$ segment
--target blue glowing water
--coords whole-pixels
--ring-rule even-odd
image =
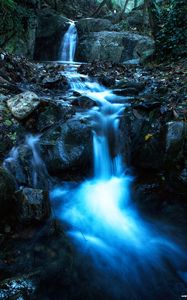
[[[83,95],[87,95],[98,103],[98,107],[90,110],[89,115],[93,122],[93,167],[94,171],[91,179],[84,182],[77,188],[59,187],[55,189],[51,192],[51,198],[53,203],[57,201],[61,203],[56,212],[57,216],[62,220],[69,224],[71,228],[68,233],[71,238],[82,251],[90,254],[94,261],[95,266],[106,273],[106,267],[109,273],[115,273],[123,282],[126,287],[126,298],[119,299],[145,299],[146,291],[144,280],[148,282],[148,289],[152,285],[153,291],[154,299],[161,299],[160,293],[155,295],[157,289],[156,284],[156,279],[159,271],[162,288],[166,286],[166,275],[168,268],[168,264],[173,268],[178,269],[179,260],[185,259],[184,254],[180,248],[151,224],[143,220],[135,208],[131,199],[130,191],[131,183],[133,179],[128,173],[125,166],[123,164],[119,149],[119,140],[118,142],[119,131],[118,127],[120,114],[124,109],[126,105],[115,104],[116,96],[110,91],[101,86],[97,83],[93,83],[87,78],[80,76],[76,73],[71,74],[67,73],[72,88]],[[167,288],[167,298],[174,299]],[[133,291],[132,285],[138,288],[138,292]],[[137,293],[142,293],[142,298],[138,298]]]
[[[80,251],[91,256],[97,270],[101,270],[106,278],[109,285],[115,285],[112,290],[116,289],[117,293],[119,297],[114,296],[113,299],[129,300],[172,299],[176,299],[176,295],[172,294],[168,280],[178,276],[180,266],[185,260],[185,256],[182,250],[166,236],[155,226],[142,219],[134,205],[131,196],[131,183],[133,179],[128,173],[126,168],[122,161],[119,144],[119,119],[122,112],[128,104],[125,100],[115,95],[109,90],[85,76],[77,73],[75,69],[68,67],[64,73],[69,81],[71,89],[94,100],[99,105],[88,112],[93,125],[93,177],[74,188],[67,185],[55,188],[51,192],[51,199],[53,204],[58,203],[56,211],[57,218],[70,225],[71,229],[67,233],[77,246]],[[124,101],[124,104],[119,104],[118,100]],[[111,283],[111,274],[114,275]],[[101,282],[105,281],[102,277]],[[118,283],[115,282],[116,278]]]
[[[75,53],[76,49],[77,39],[77,30],[74,22],[71,22],[68,30],[65,34],[62,40],[62,42],[60,48],[59,55],[59,59],[60,61],[69,62],[73,62],[74,60]]]

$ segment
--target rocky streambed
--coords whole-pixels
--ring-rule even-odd
[[[61,299],[63,293],[63,299],[110,299],[108,291],[102,291],[90,281],[94,271],[84,255],[78,253],[65,235],[66,225],[58,222],[49,201],[49,193],[52,185],[58,185],[61,181],[70,183],[75,186],[84,179],[90,177],[93,171],[92,160],[92,122],[88,116],[87,111],[98,104],[95,101],[70,89],[64,73],[64,66],[58,63],[32,63],[22,58],[11,56],[6,53],[1,53],[0,70],[0,155],[1,162],[0,173],[0,281],[0,299]],[[186,115],[187,111],[186,92],[186,66],[184,60],[170,65],[148,65],[144,67],[139,65],[100,63],[83,64],[79,66],[79,73],[93,77],[106,87],[113,89],[115,94],[122,96],[121,101],[130,103],[120,118],[120,149],[124,162],[129,168],[134,177],[132,188],[132,197],[144,216],[158,221],[162,219],[168,226],[174,224],[177,229],[176,241],[186,243],[185,239],[187,203],[187,130]],[[176,282],[171,283],[174,294],[180,295],[186,288],[176,277]]]

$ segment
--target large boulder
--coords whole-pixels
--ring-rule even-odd
[[[27,92],[22,93],[15,96],[11,98],[7,101],[7,104],[13,116],[20,120],[24,119],[30,115],[38,106],[40,103],[38,96],[35,93],[27,91]]]
[[[184,153],[184,149],[187,136],[187,127],[185,122],[181,121],[171,121],[166,124],[165,146],[166,160],[170,166],[171,164],[174,166],[183,159]]]
[[[73,174],[80,177],[84,174],[90,170],[90,168],[92,157],[92,133],[91,126],[87,120],[79,117],[75,117],[70,119],[64,123],[44,134],[41,140],[40,145],[43,157],[49,172],[52,175],[59,176],[63,178],[67,178]]]
[[[89,34],[85,35],[80,38],[77,53],[77,59],[81,61],[86,61],[91,62],[95,60],[113,62],[118,63],[122,63],[128,60],[139,58],[143,60],[145,55],[147,58],[147,53],[151,54],[154,50],[154,42],[150,37],[141,35],[135,33],[127,32],[115,32],[104,31],[100,32],[90,32]]]
[[[152,103],[152,108],[145,105],[145,104],[135,106],[127,109],[122,118],[120,124],[120,128],[121,150],[125,160],[130,165],[141,171],[142,169],[147,170],[151,170],[155,172],[165,172],[167,173],[182,170],[184,167],[186,156],[185,148],[187,137],[187,127],[184,121],[178,121],[166,122],[165,120],[159,121],[160,112],[159,103]],[[154,108],[153,104],[157,105],[159,106]]]
[[[53,60],[57,60],[59,54],[60,44],[64,35],[68,28],[69,19],[66,18],[58,14],[54,11],[50,9],[44,9],[39,13],[38,18],[38,26],[36,34],[35,50],[34,57],[37,60],[44,61]]]
[[[92,32],[108,31],[112,31],[114,27],[110,20],[106,19],[96,18],[81,18],[76,24],[77,29],[80,36]]]

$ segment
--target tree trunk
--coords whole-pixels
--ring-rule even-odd
[[[160,29],[159,24],[160,26],[160,18],[159,18],[156,6],[154,0],[145,0],[145,10],[147,9],[149,17],[149,22],[153,38],[156,40],[157,36],[157,32],[158,33]]]

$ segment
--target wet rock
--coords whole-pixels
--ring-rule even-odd
[[[31,92],[28,91],[17,95],[11,98],[7,101],[7,104],[13,116],[20,120],[24,119],[27,117],[39,106],[40,102],[38,97],[35,93]]]
[[[71,117],[75,112],[75,110],[72,105],[69,104],[62,100],[61,100],[57,105],[51,102],[47,102],[45,106],[43,107],[42,112],[39,113],[37,117],[37,122],[36,126],[37,130],[41,132],[42,131],[54,125],[61,120],[65,121]]]
[[[139,92],[136,88],[130,87],[129,88],[117,89],[114,90],[114,94],[121,96],[125,96],[138,95],[139,93]]]
[[[16,193],[17,203],[17,211],[19,220],[23,223],[40,222],[41,222],[47,219],[50,215],[50,204],[48,194],[47,192],[40,189],[24,188],[23,189],[19,191]]]
[[[1,218],[5,216],[3,215],[9,211],[9,210],[11,211],[13,200],[15,189],[15,182],[13,176],[5,169],[1,167],[0,168],[0,216]]]
[[[1,282],[0,285],[0,299],[3,300],[17,300],[30,299],[30,297],[33,293],[35,289],[34,285],[30,279],[20,277],[20,278],[11,279],[7,279]]]
[[[52,89],[56,88],[54,89],[61,89],[61,90],[65,88],[67,88],[68,84],[67,85],[67,80],[64,75],[63,75],[59,73],[55,74],[51,74],[46,76],[42,81],[42,86],[45,88]]]
[[[143,82],[128,81],[124,81],[122,80],[118,82],[117,82],[115,86],[117,87],[115,88],[123,89],[127,89],[131,88],[137,90],[135,91],[140,92],[144,90],[146,84]]]
[[[69,120],[55,128],[45,134],[41,140],[41,150],[49,172],[52,175],[57,175],[61,177],[70,176],[73,172],[81,176],[85,172],[87,172],[90,168],[92,156],[92,136],[91,127],[88,121],[79,117],[74,118]]]
[[[99,83],[100,83],[106,87],[111,87],[115,85],[115,76],[103,75],[99,76],[98,75],[98,79]]]
[[[116,32],[102,31],[100,32],[93,32],[83,36],[80,39],[77,52],[78,52],[77,56],[78,60],[91,62],[95,60],[113,62],[117,63],[127,61],[127,60],[136,58],[143,57],[145,51],[154,50],[154,44],[153,40],[149,37],[129,32]]]
[[[25,140],[25,143],[19,145],[19,147],[14,147],[10,152],[8,156],[4,161],[4,165],[14,177],[18,187],[23,186],[27,186],[35,188],[47,190],[49,187],[49,180],[50,182],[49,176],[47,172],[45,164],[41,156],[39,144],[35,144],[32,149]]]
[[[166,143],[165,147],[166,155],[166,160],[169,165],[175,165],[180,162],[184,155],[184,147],[187,136],[187,127],[185,122],[175,121],[171,121],[173,122],[168,122],[166,125]]]
[[[158,115],[157,110],[149,112],[142,111],[131,108],[126,110],[123,119],[122,117],[120,125],[121,131],[121,137],[120,135],[122,151],[124,159],[131,165],[136,168],[143,168],[152,170],[159,170],[163,168],[164,162],[164,153],[165,149],[164,144],[164,138],[163,133],[161,129],[161,125],[157,119]],[[152,120],[148,119],[152,115]]]
[[[93,107],[98,105],[97,104],[94,100],[93,100],[86,96],[81,96],[77,98],[72,101],[72,105],[79,106],[77,107],[86,108],[84,109],[88,108],[88,109]]]
[[[139,103],[135,103],[134,106],[135,109],[147,111],[152,111],[157,108],[160,108],[162,104],[160,103],[162,102],[156,101],[146,101],[146,100],[144,101],[139,101]],[[141,99],[143,100],[145,99]]]

